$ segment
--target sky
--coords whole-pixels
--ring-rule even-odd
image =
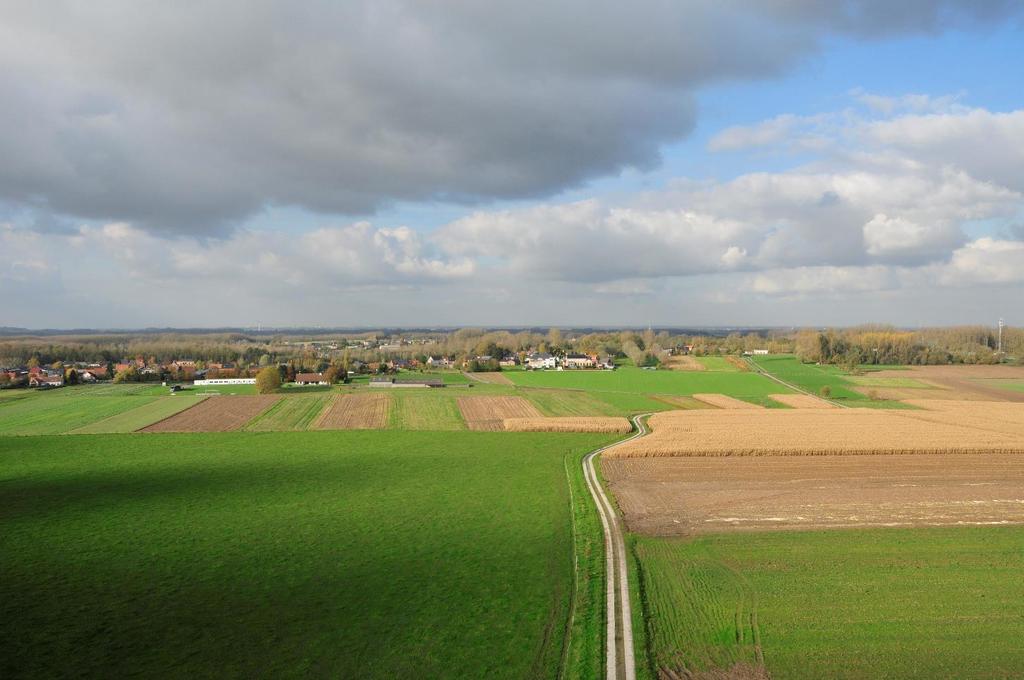
[[[840,0],[541,1],[353,0],[346,3],[212,0],[187,10],[181,3],[112,1],[28,3],[0,0],[0,325],[33,328],[371,326],[841,326],[872,322],[909,326],[1024,322],[1024,0]]]

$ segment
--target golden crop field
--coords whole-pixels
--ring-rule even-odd
[[[669,357],[663,361],[664,366],[672,370],[689,371],[705,371],[707,368],[693,357],[688,355],[678,355]]]
[[[521,397],[488,396],[458,397],[458,406],[469,429],[480,431],[502,431],[504,427],[504,420],[508,418],[542,418],[543,416],[532,403]]]
[[[1007,404],[997,410],[989,410],[980,415],[966,412],[973,407],[939,412],[915,411],[878,411],[863,409],[811,409],[742,411],[736,410],[675,411],[656,414],[650,418],[651,434],[611,450],[604,455],[611,458],[630,457],[762,455],[789,455],[1024,452],[1024,406]]]
[[[390,395],[382,392],[363,393],[338,395],[323,412],[315,424],[313,429],[381,429],[387,425],[391,402]]]
[[[508,418],[503,420],[504,430],[516,432],[581,432],[604,433],[628,433],[633,429],[630,423],[625,417],[542,417],[540,418]]]
[[[733,410],[760,409],[764,407],[722,394],[694,394],[692,398],[720,409]]]
[[[803,394],[772,394],[768,396],[775,401],[795,409],[826,409],[837,408],[837,406],[826,400],[811,395]]]

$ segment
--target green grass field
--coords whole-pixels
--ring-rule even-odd
[[[592,435],[378,432],[237,433],[190,435],[99,435],[0,439],[0,673],[3,677],[86,676],[457,678],[554,677],[560,664],[573,580],[573,538],[568,480],[582,453],[610,439]],[[600,622],[593,596],[601,587],[585,577],[574,645],[567,657],[572,677],[589,677],[595,662],[594,642],[581,633]],[[592,522],[581,531],[596,532],[596,519],[576,506]],[[593,560],[583,559],[584,576],[595,571]]]
[[[399,389],[390,391],[392,403],[388,424],[388,429],[409,430],[430,430],[447,431],[467,429],[456,402],[457,397],[471,393],[467,391],[453,391],[433,389]]]
[[[1024,527],[963,527],[953,528],[846,530],[823,532],[775,532],[714,535],[691,540],[634,537],[634,549],[641,567],[647,643],[652,651],[648,675],[663,667],[702,670],[756,664],[758,641],[769,673],[775,678],[1018,678],[1024,665],[1024,616],[1020,613],[1024,595]]]
[[[816,395],[820,394],[822,387],[828,386],[831,391],[831,399],[850,406],[872,408],[906,408],[901,402],[888,400],[874,400],[852,388],[867,386],[866,382],[856,382],[853,378],[859,377],[846,375],[840,368],[833,366],[821,366],[803,363],[792,355],[755,356],[751,361],[760,368],[784,381]],[[867,382],[872,379],[868,376],[862,376]],[[905,381],[910,379],[896,378],[892,380]],[[876,382],[885,379],[873,378]]]
[[[707,356],[705,357],[694,357],[696,361],[703,365],[707,371],[741,372],[739,368],[730,362],[724,357]]]
[[[1009,379],[982,379],[977,381],[978,382],[986,386],[1018,392],[1024,392],[1024,381]]]
[[[908,377],[880,377],[874,376],[869,373],[866,375],[849,375],[843,376],[845,380],[855,385],[862,387],[891,388],[911,388],[924,389],[933,388],[936,386]]]
[[[788,392],[786,388],[757,373],[721,371],[674,371],[664,370],[650,371],[628,367],[623,367],[613,371],[534,371],[508,372],[509,378],[519,386],[578,389],[598,394],[601,399],[605,399],[608,393],[617,393],[639,395],[663,394],[670,395],[691,395],[697,393],[720,393],[742,398],[765,397],[770,394]]]
[[[269,409],[254,418],[241,429],[248,431],[260,432],[281,431],[305,431],[321,412],[331,396],[325,393],[319,394],[295,394],[279,400]]]
[[[131,409],[73,430],[72,434],[127,433],[133,432],[166,418],[190,407],[206,398],[202,396],[186,396],[181,394],[173,396],[165,396],[152,399],[140,399],[141,405]]]
[[[6,402],[0,407],[0,434],[25,435],[60,434],[68,432],[150,403],[157,398],[140,396],[90,396],[80,392],[54,390],[31,397]]]

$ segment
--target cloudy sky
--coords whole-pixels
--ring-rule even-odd
[[[1024,320],[1024,0],[841,0],[542,1],[376,0],[339,2],[209,1],[187,12],[181,2],[0,2],[0,326],[57,327],[371,325],[841,325],[872,321],[918,325]]]

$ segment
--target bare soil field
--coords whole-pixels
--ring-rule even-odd
[[[668,404],[678,409],[688,410],[699,409],[713,409],[718,407],[690,396],[670,395],[651,395],[652,399]]]
[[[993,379],[1024,380],[1024,367],[1003,365],[944,365],[940,366],[915,366],[904,369],[873,372],[872,376],[880,378],[910,378],[933,384],[938,388],[954,392],[939,398],[962,400],[982,400],[1024,402],[1024,393],[1000,388],[992,383],[979,381]],[[918,396],[914,398],[930,398],[927,396]]]
[[[521,432],[582,432],[605,433],[629,433],[633,427],[625,417],[542,417],[540,418],[508,418],[503,420],[503,427],[504,431]]]
[[[236,430],[277,402],[281,397],[273,395],[261,395],[257,396],[212,396],[183,411],[143,428],[140,432],[219,432]]]
[[[543,416],[531,402],[521,397],[482,396],[460,397],[457,401],[462,416],[470,430],[485,431],[504,431],[504,420],[511,418],[543,418]]]
[[[666,358],[662,363],[665,367],[671,370],[688,371],[705,371],[706,367],[691,356],[687,355],[677,355]]]
[[[650,535],[684,535],[739,530],[815,529],[884,526],[993,525],[1024,523],[1024,456],[997,454],[928,454],[869,456],[603,459],[602,471],[622,510],[630,530]]]
[[[466,376],[473,380],[488,384],[505,385],[510,386],[514,384],[508,377],[499,372],[467,372]]]
[[[824,399],[805,394],[772,394],[768,397],[775,401],[795,409],[829,409],[838,408],[836,405]]]
[[[387,426],[391,403],[391,395],[380,392],[370,392],[366,393],[337,395],[314,424],[313,429],[381,429]]]
[[[693,394],[693,398],[717,408],[731,410],[762,409],[764,407],[754,404],[722,394]]]
[[[1007,404],[1000,411],[979,407],[979,412],[970,411],[971,403],[964,403],[957,410],[937,411],[881,411],[865,409],[835,409],[670,411],[653,415],[649,421],[653,433],[610,450],[604,457],[745,456],[853,454],[874,455],[905,453],[1024,453],[1024,436],[1021,432],[1021,423],[1024,419],[1024,406]]]

